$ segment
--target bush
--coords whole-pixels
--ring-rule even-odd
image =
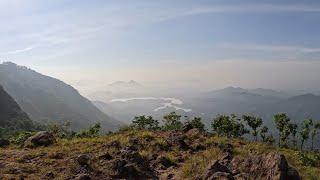
[[[320,154],[314,153],[309,153],[299,152],[298,156],[299,158],[300,163],[305,166],[318,167],[320,166]]]
[[[100,133],[101,127],[100,123],[95,123],[97,124],[92,125],[89,129],[80,131],[80,132],[76,134],[76,137],[79,138],[91,138],[98,137]]]
[[[214,132],[215,131],[219,136],[236,137],[240,137],[247,133],[248,133],[248,131],[242,123],[240,119],[239,119],[234,115],[229,116],[227,115],[218,115],[213,121],[211,125]]]
[[[136,116],[132,122],[133,126],[136,128],[142,130],[140,129],[155,130],[159,128],[159,123],[156,119],[155,121],[151,116],[147,116],[143,115],[141,116]]]
[[[10,138],[10,142],[13,144],[22,146],[27,139],[35,134],[35,132],[21,132],[17,134]]]
[[[61,125],[57,124],[53,124],[49,125],[47,129],[48,131],[48,132],[52,133],[55,137],[69,139],[75,138],[73,137],[77,134],[73,131],[72,132],[70,125],[72,125],[68,122],[66,123],[65,123]]]
[[[164,130],[181,130],[183,125],[181,121],[180,122],[181,117],[182,116],[175,113],[177,112],[172,112],[168,114],[163,117],[164,124],[162,128]]]
[[[205,131],[204,127],[206,126],[202,123],[202,122],[200,117],[195,117],[190,121],[188,121],[184,124],[186,125],[190,124],[193,128],[196,128],[200,130],[201,131]]]

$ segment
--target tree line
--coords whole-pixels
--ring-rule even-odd
[[[211,122],[211,127],[213,132],[219,136],[225,136],[231,138],[238,138],[248,134],[252,136],[255,141],[261,141],[269,144],[273,144],[277,141],[280,148],[282,147],[298,149],[298,142],[300,142],[299,150],[304,150],[304,146],[308,140],[311,140],[311,150],[314,150],[314,143],[318,134],[320,133],[320,122],[312,119],[304,119],[300,125],[293,122],[286,113],[278,113],[273,116],[273,121],[278,134],[277,135],[277,140],[275,138],[269,130],[269,128],[263,124],[262,118],[251,115],[244,115],[240,117],[233,114],[229,115],[217,115]],[[203,123],[201,117],[194,117],[191,119],[185,115],[185,123],[180,119],[183,117],[175,112],[171,112],[163,117],[162,123],[161,127],[159,121],[150,116],[143,115],[134,117],[131,127],[138,129],[157,130],[181,130],[185,125],[189,125],[202,131],[206,131]]]

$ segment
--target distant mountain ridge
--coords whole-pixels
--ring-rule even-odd
[[[133,80],[131,80],[127,82],[123,81],[117,81],[112,83],[108,85],[108,87],[117,88],[134,88],[143,86],[139,83]]]
[[[302,91],[302,94],[294,95],[290,93],[277,91],[270,89],[264,89],[260,88],[256,89],[247,89],[231,87],[229,87],[222,89],[208,92],[202,94],[197,98],[188,101],[194,111],[195,112],[204,114],[207,124],[218,114],[227,114],[234,113],[239,115],[248,114],[256,115],[262,117],[268,126],[271,127],[275,125],[272,119],[274,114],[281,112],[287,113],[293,120],[299,124],[304,118],[313,118],[316,120],[320,119],[320,96]]]
[[[24,112],[10,95],[5,91],[1,85],[0,86],[0,128],[2,128],[6,130],[7,131],[28,130],[33,128],[33,122],[29,119],[28,115]]]
[[[121,123],[103,113],[97,108],[87,99],[80,95],[78,91],[71,86],[57,79],[37,73],[36,71],[30,69],[10,62],[0,64],[0,82],[11,96],[14,98],[21,107],[30,117],[30,118],[39,122],[58,123],[71,122],[71,127],[76,130],[88,127],[91,123],[100,122],[105,130],[112,130],[120,125]]]

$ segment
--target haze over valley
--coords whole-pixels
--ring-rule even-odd
[[[318,180],[320,171],[320,0],[227,0],[163,0],[159,1],[141,0],[50,0],[0,0],[0,180],[26,179],[61,180],[110,180],[117,179],[140,180],[148,179],[163,180],[254,180]]]

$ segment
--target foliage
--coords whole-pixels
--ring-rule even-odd
[[[168,114],[163,117],[163,120],[164,124],[162,128],[164,129],[162,130],[181,130],[183,125],[181,121],[181,115],[176,114],[176,112],[172,112]]]
[[[257,141],[258,131],[257,129],[263,124],[263,122],[261,118],[247,115],[243,115],[242,117],[243,119],[252,130],[252,133],[251,134],[255,137],[255,141]]]
[[[302,122],[301,131],[300,129],[301,144],[300,149],[303,150],[303,148],[304,142],[308,140],[310,136],[311,127],[313,123],[312,119],[306,119]]]
[[[291,134],[290,127],[290,119],[287,115],[286,113],[279,113],[274,115],[274,121],[279,132],[278,139],[279,137],[278,143],[279,147],[283,146],[287,146],[287,140],[290,134]]]
[[[95,123],[97,124],[92,125],[89,129],[83,130],[76,134],[76,137],[79,138],[91,138],[98,137],[101,129],[101,127],[100,123]]]
[[[289,126],[289,130],[292,136],[292,144],[295,149],[297,145],[297,143],[296,137],[298,126],[298,125],[294,123],[290,123]]]
[[[320,122],[315,123],[313,124],[313,128],[311,132],[311,150],[313,150],[314,142],[314,140],[317,134],[319,134],[320,128]]]
[[[199,129],[201,131],[205,131],[205,126],[202,122],[201,117],[194,117],[191,121],[187,121],[185,124],[191,124],[192,127],[195,128]]]
[[[298,155],[300,163],[305,166],[317,167],[320,166],[320,154],[318,153],[313,153],[299,152]]]
[[[71,130],[71,123],[69,122],[67,122],[61,125],[57,124],[53,124],[49,125],[47,129],[48,129],[48,131],[52,133],[55,137],[61,138],[72,139],[74,136],[75,138],[76,133],[75,132]]]
[[[156,119],[155,121],[151,116],[147,116],[144,115],[140,116],[136,116],[132,122],[134,127],[137,127],[135,128],[142,130],[140,129],[155,130],[159,128],[159,123]]]
[[[30,137],[36,133],[32,132],[24,131],[25,132],[20,132],[10,138],[10,142],[16,145],[21,145],[19,146],[23,145],[26,140]]]
[[[247,131],[249,130],[245,129],[245,128],[240,119],[239,119],[234,115],[229,116],[227,115],[218,115],[213,121],[211,125],[213,130],[220,136],[235,137],[240,137],[249,132]]]

